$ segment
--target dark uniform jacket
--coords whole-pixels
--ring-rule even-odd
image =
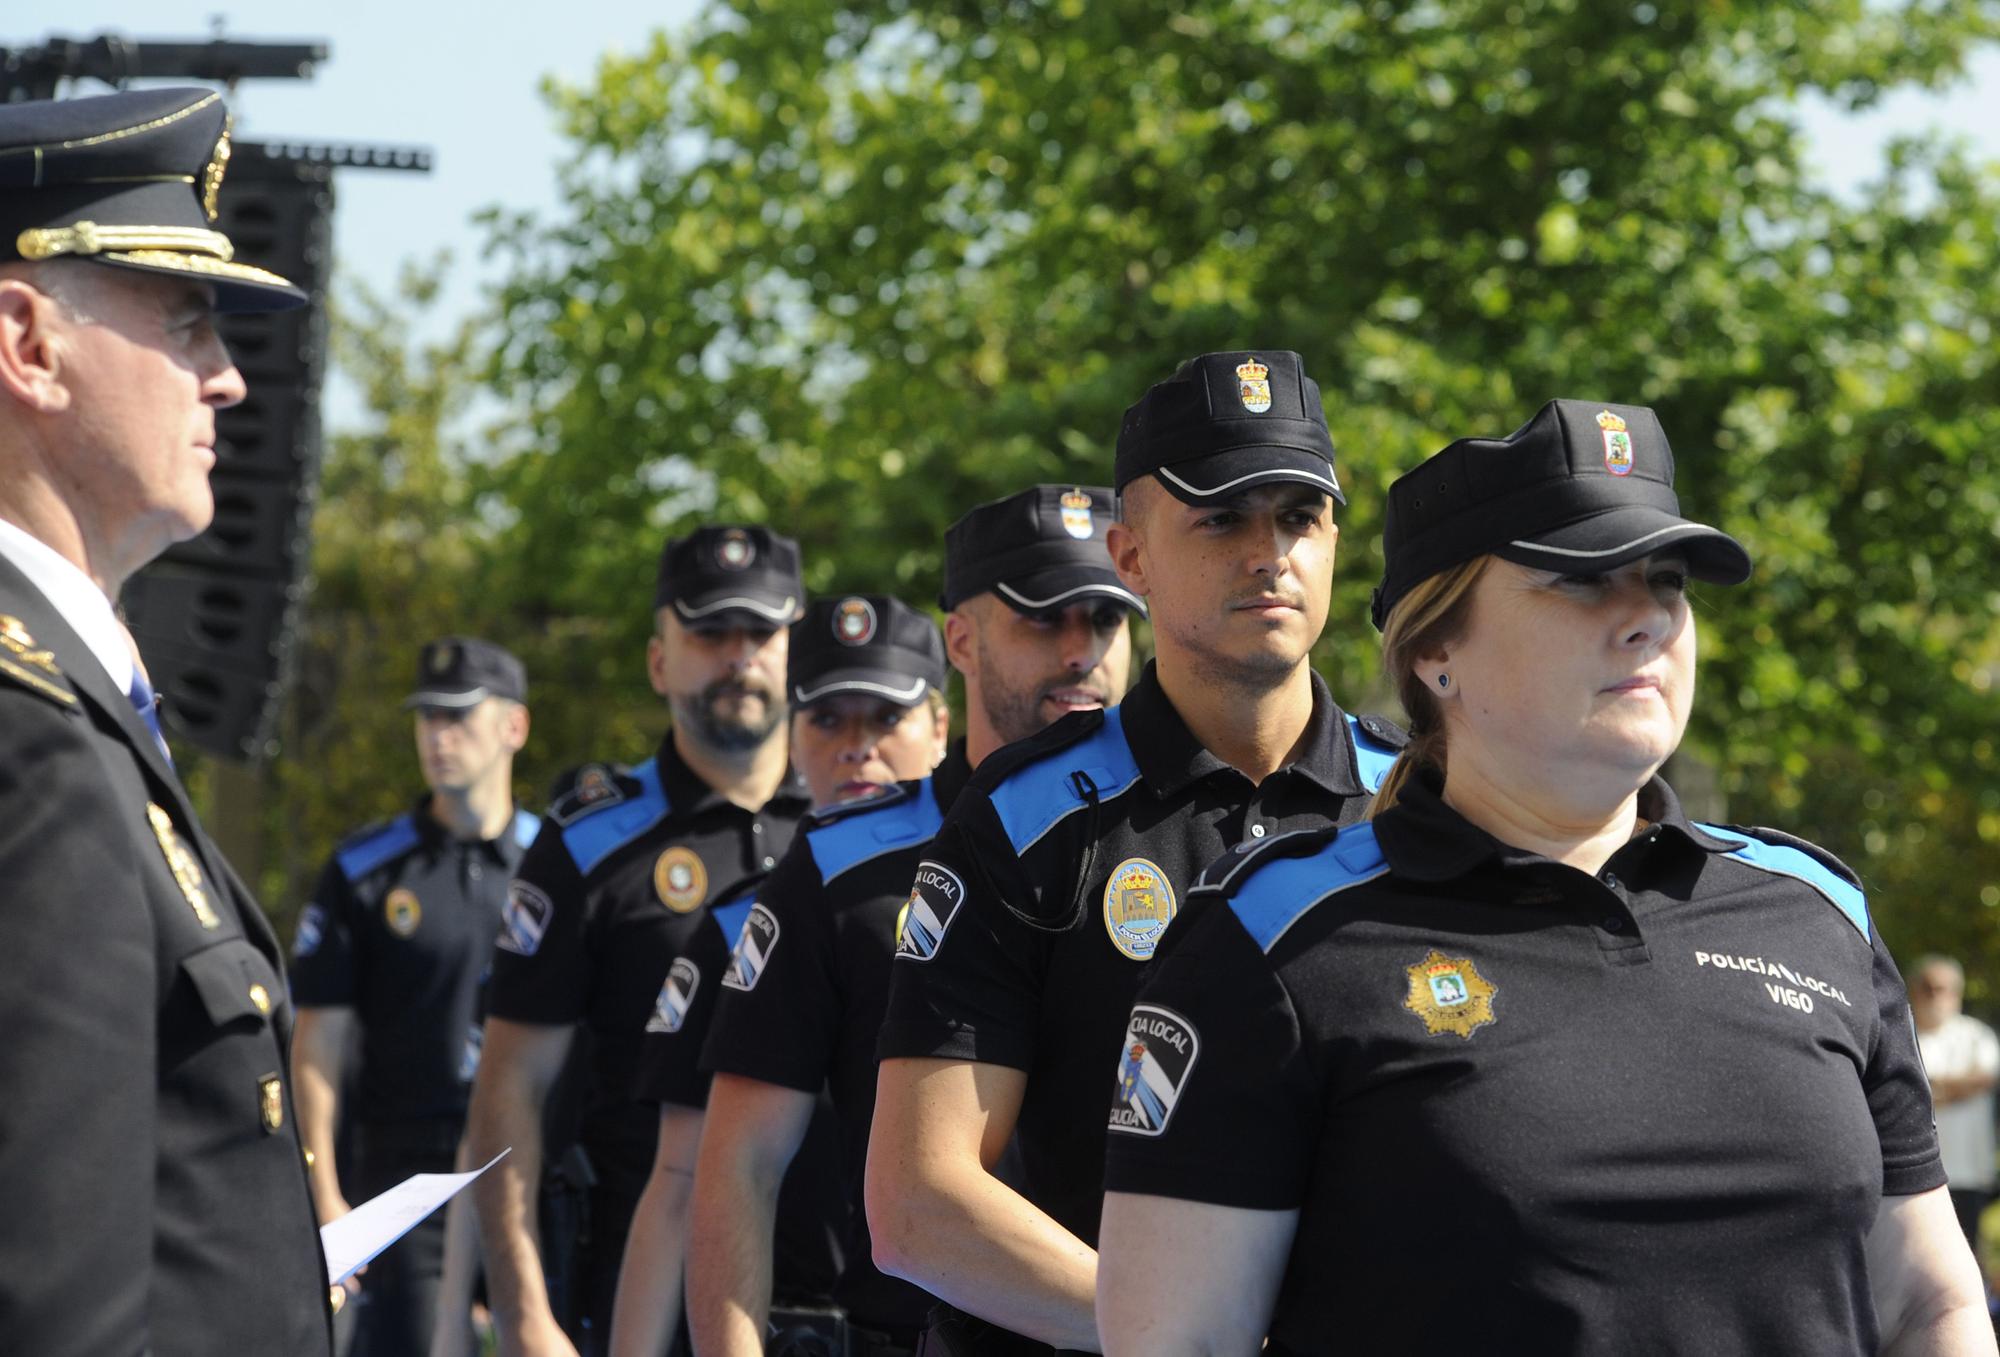
[[[0,1353],[56,1357],[328,1354],[331,1348],[328,1290],[286,1072],[291,1020],[278,946],[257,905],[199,826],[184,791],[145,725],[85,644],[12,564],[0,558],[0,967]]]

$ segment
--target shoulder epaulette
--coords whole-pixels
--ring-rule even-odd
[[[1409,740],[1407,733],[1394,723],[1378,715],[1351,716],[1347,717],[1356,754],[1359,774],[1363,787],[1371,793],[1377,790]]]
[[[517,809],[511,828],[512,835],[516,844],[523,849],[527,848],[539,832],[541,821],[540,817],[524,809]]]
[[[586,875],[614,851],[650,829],[669,814],[670,804],[660,782],[657,759],[650,759],[610,780],[616,795],[597,794],[594,801],[577,804],[589,792],[581,778],[569,797],[550,813],[562,828],[562,839],[580,873]],[[566,807],[568,818],[557,812]]]
[[[79,701],[63,671],[50,651],[38,648],[20,620],[11,616],[0,616],[0,677],[72,711],[79,710]]]
[[[805,832],[824,884],[874,858],[929,841],[942,825],[943,815],[929,791],[930,778],[891,785],[875,795],[818,811]]]
[[[1371,824],[1364,824],[1299,831],[1260,842],[1252,851],[1224,859],[1208,868],[1196,890],[1223,896],[1258,945],[1268,953],[1299,918],[1334,895],[1386,874],[1389,869]]]
[[[1726,855],[1760,870],[1798,880],[1824,896],[1866,939],[1872,936],[1866,898],[1857,874],[1831,853],[1810,842],[1768,827],[1716,826],[1697,823],[1696,828],[1717,839],[1741,844]]]
[[[998,771],[997,779],[989,778],[986,763],[975,772],[975,786],[983,785],[1016,853],[1024,852],[1070,814],[1085,808],[1092,796],[1101,801],[1119,795],[1137,782],[1141,774],[1122,729],[1122,709],[1117,707],[1072,715],[1004,752],[1015,756]]]
[[[371,825],[348,837],[336,851],[336,860],[342,873],[350,883],[354,883],[409,851],[419,843],[419,833],[411,816],[405,814],[388,821]]]
[[[624,780],[616,768],[602,763],[592,763],[583,765],[559,777],[547,815],[559,825],[566,825],[594,809],[625,800],[630,789],[620,785]]]

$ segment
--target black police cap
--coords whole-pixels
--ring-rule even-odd
[[[475,637],[449,636],[427,643],[420,652],[416,688],[405,701],[404,707],[468,708],[491,696],[525,703],[527,696],[525,668],[518,658],[497,644]]]
[[[838,694],[855,693],[912,706],[933,689],[942,689],[947,678],[947,662],[940,630],[927,616],[894,597],[883,595],[849,595],[815,601],[792,627],[789,639],[788,679],[794,705],[802,708]]]
[[[1041,485],[979,505],[951,525],[945,536],[945,570],[940,605],[948,610],[989,589],[1020,612],[1038,612],[1100,597],[1144,613],[1143,602],[1120,582],[1105,547],[1105,530],[1114,519],[1112,491],[1103,487]]]
[[[1372,616],[1379,629],[1398,600],[1423,579],[1487,553],[1521,565],[1566,573],[1597,573],[1670,547],[1685,553],[1693,576],[1716,584],[1741,584],[1751,573],[1748,552],[1735,539],[1715,528],[1683,518],[1673,486],[1674,460],[1666,436],[1653,410],[1645,407],[1558,399],[1545,404],[1525,426],[1503,439],[1466,438],[1454,442],[1391,485],[1384,528],[1385,576],[1373,595]]]
[[[752,620],[763,625],[786,626],[800,617],[804,598],[798,543],[758,525],[718,525],[702,527],[683,537],[669,540],[662,553],[656,587],[655,610],[670,606],[685,625]]]
[[[214,227],[222,178],[230,154],[227,111],[219,95],[203,89],[155,89],[60,101],[0,102],[0,261],[72,259],[212,285],[218,312],[285,309],[305,302],[305,294],[286,278],[235,261],[233,243]]]
[[[1258,484],[1294,482],[1313,486],[1346,503],[1334,470],[1334,450],[1317,386],[1305,373],[1298,353],[1267,351],[1205,354],[1191,360],[1126,410],[1117,442],[1114,480],[1118,491],[1142,475],[1154,474],[1174,496],[1191,505],[1210,504]]]

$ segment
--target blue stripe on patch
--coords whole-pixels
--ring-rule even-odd
[[[728,949],[733,954],[745,920],[756,901],[755,890],[747,890],[723,903],[711,906],[711,917],[721,929]]]
[[[419,833],[411,817],[405,813],[369,836],[340,850],[337,855],[338,866],[351,884],[413,848],[419,841]]]
[[[1273,856],[1269,861],[1254,864],[1250,873],[1229,894],[1229,904],[1261,949],[1268,952],[1299,918],[1331,895],[1386,874],[1389,869],[1371,825],[1359,824],[1342,829],[1336,838],[1311,855],[1296,857]]]
[[[1095,784],[1101,804],[1123,793],[1138,781],[1141,774],[1122,731],[1122,708],[1106,708],[1102,724],[1087,739],[1054,752],[1015,771],[994,788],[989,798],[1017,854],[1023,853],[1061,821],[1087,804],[1071,786],[1071,774],[1081,771]]]
[[[525,849],[530,846],[539,831],[541,822],[540,817],[524,809],[518,809],[514,818],[512,829],[513,837],[517,845]]]
[[[1346,717],[1356,753],[1360,780],[1364,789],[1371,793],[1376,792],[1399,755],[1399,751],[1379,742],[1365,731],[1358,719],[1351,715]]]
[[[1797,880],[1813,888],[1834,905],[1865,938],[1871,938],[1871,926],[1864,892],[1809,854],[1789,846],[1769,843],[1746,835],[1740,831],[1697,823],[1696,828],[1720,840],[1742,845],[1726,855],[1758,869]]]
[[[941,827],[943,816],[932,793],[932,779],[924,778],[912,794],[871,810],[862,810],[806,832],[813,856],[820,870],[823,883],[829,883],[844,872],[882,855],[929,841]]]
[[[564,828],[563,841],[581,874],[587,875],[609,855],[665,818],[671,809],[660,782],[657,759],[648,759],[626,773],[641,784],[638,794],[582,817]]]

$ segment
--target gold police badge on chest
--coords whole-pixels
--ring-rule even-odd
[[[1476,1030],[1496,1021],[1492,1001],[1498,989],[1479,974],[1471,959],[1447,957],[1435,948],[1420,962],[1405,969],[1409,985],[1403,1006],[1422,1020],[1429,1035],[1455,1034],[1468,1041]]]
[[[1115,947],[1126,957],[1143,962],[1151,958],[1162,934],[1177,912],[1177,900],[1164,872],[1152,861],[1134,857],[1121,862],[1107,880],[1103,900],[1105,927]]]
[[[147,816],[174,878],[203,928],[213,930],[220,926],[220,920],[208,898],[206,885],[199,864],[187,843],[179,834],[168,812],[156,803],[148,802]]]
[[[281,1078],[276,1074],[268,1074],[259,1079],[259,1099],[262,1124],[267,1133],[275,1133],[281,1129],[284,1123],[283,1087]]]
[[[687,913],[701,905],[706,895],[708,880],[705,867],[698,855],[688,848],[676,845],[665,850],[655,862],[654,882],[658,896],[664,905],[675,913]]]
[[[384,919],[390,931],[398,937],[405,938],[412,936],[420,924],[422,911],[418,898],[410,889],[399,887],[389,892],[384,902]]]

